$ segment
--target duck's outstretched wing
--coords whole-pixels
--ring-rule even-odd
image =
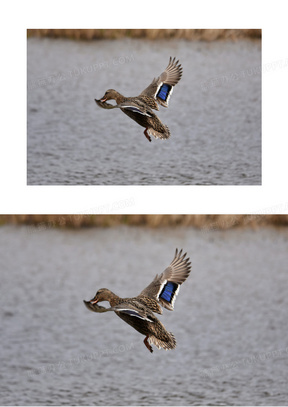
[[[180,64],[179,65],[179,60],[175,61],[175,56],[174,58],[170,57],[168,66],[165,70],[158,78],[154,78],[152,82],[141,94],[142,96],[146,96],[154,98],[160,104],[165,107],[168,107],[169,99],[173,91],[173,87],[178,83],[181,78],[182,74],[182,68]]]
[[[102,108],[107,109],[112,109],[117,108],[120,106],[118,105],[112,105],[107,102],[102,102],[101,99],[97,100],[98,99],[94,99],[97,105]]]
[[[123,302],[112,307],[107,308],[99,305],[97,303],[93,304],[89,301],[83,301],[87,308],[93,312],[102,313],[112,311],[125,314],[144,320],[151,322],[154,322],[153,314],[149,309],[145,309],[141,303],[137,302],[133,305],[133,299],[131,299],[129,303],[127,302]]]
[[[86,307],[90,310],[94,312],[101,313],[113,310],[110,308],[108,308],[101,306],[96,303],[92,303],[91,301],[87,301],[83,300],[84,303]]]
[[[141,102],[136,103],[132,101],[126,101],[128,102],[123,102],[115,106],[120,108],[125,112],[129,112],[134,115],[137,116],[141,115],[142,116],[152,117],[153,115],[153,113],[150,108],[146,106]]]
[[[173,310],[176,297],[179,291],[181,284],[186,280],[190,273],[191,269],[191,263],[189,258],[186,258],[187,253],[182,255],[182,249],[178,254],[178,249],[176,249],[175,255],[173,260],[169,266],[159,276],[157,275],[151,283],[140,293],[139,297],[149,297],[159,302],[161,305],[169,310]]]
[[[112,105],[106,102],[101,102],[101,100],[96,100],[95,98],[95,101],[99,107],[101,107],[105,109],[110,109],[119,108],[127,112],[130,112],[135,114],[136,116],[139,115],[145,116],[152,117],[152,112],[140,99],[137,104],[132,100],[120,103],[121,104]]]
[[[130,303],[126,302],[128,303],[123,302],[113,307],[111,307],[111,310],[121,314],[125,314],[136,318],[150,322],[154,322],[155,318],[150,310],[144,307],[141,303],[137,302],[134,306]]]

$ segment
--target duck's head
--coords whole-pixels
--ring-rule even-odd
[[[107,100],[111,100],[112,99],[116,100],[119,95],[119,93],[113,89],[108,89],[105,93],[103,97],[99,100],[103,103],[107,101]]]
[[[98,305],[98,303],[104,301],[109,301],[109,303],[111,298],[114,294],[111,291],[105,288],[101,288],[103,289],[99,289],[95,295],[90,301],[85,301],[84,299],[84,303],[89,310],[96,312],[105,312],[110,309],[107,309],[104,307]]]
[[[110,89],[105,92],[104,96],[100,99],[99,100],[95,99],[95,101],[99,107],[101,107],[105,109],[112,109],[116,107],[117,107],[117,105],[113,105],[109,103],[107,103],[107,100],[111,100],[112,99],[116,101],[116,104],[121,103],[123,100],[123,96],[113,89]]]
[[[105,301],[109,301],[110,298],[112,293],[111,291],[105,288],[100,288],[95,295],[90,301],[91,304],[93,305],[98,303],[99,302]]]
[[[112,99],[116,101],[116,104],[118,104],[122,103],[125,99],[125,97],[114,89],[109,89],[105,92],[104,96],[97,102],[99,102],[103,105],[100,107],[109,106],[114,106],[107,103],[106,104],[107,100],[111,100]]]

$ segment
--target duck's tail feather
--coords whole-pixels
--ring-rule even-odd
[[[164,139],[168,139],[170,136],[170,131],[168,127],[169,126],[165,126],[164,125],[165,129],[163,132],[159,132],[150,127],[150,128],[147,129],[147,134],[148,132],[149,136],[152,136],[157,139],[157,138]]]
[[[158,349],[170,350],[175,348],[176,346],[176,340],[172,332],[166,332],[168,339],[167,337],[167,341],[164,341],[159,339],[153,335],[149,336],[148,341],[150,344],[150,345],[154,344]]]

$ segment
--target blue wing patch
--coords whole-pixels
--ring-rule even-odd
[[[172,88],[173,87],[167,84],[163,84],[160,88],[156,96],[157,97],[164,101],[166,101],[169,95]]]
[[[163,288],[161,292],[160,297],[167,301],[167,302],[171,303],[172,300],[178,287],[178,284],[171,282],[167,282]]]

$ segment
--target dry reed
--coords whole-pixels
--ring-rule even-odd
[[[68,227],[72,228],[89,227],[111,227],[120,225],[139,226],[143,226],[155,228],[162,227],[194,227],[199,229],[220,230],[249,226],[254,228],[260,226],[288,226],[288,215],[259,215],[255,214],[247,215],[91,215],[83,214],[81,215],[0,215],[0,224],[20,224],[33,225],[39,227]]]
[[[30,37],[35,36],[39,37],[66,38],[78,40],[90,40],[113,39],[120,39],[125,37],[134,38],[140,38],[152,40],[157,39],[175,39],[196,40],[211,41],[225,39],[235,40],[244,38],[255,39],[261,39],[261,29],[27,29],[27,36]]]

